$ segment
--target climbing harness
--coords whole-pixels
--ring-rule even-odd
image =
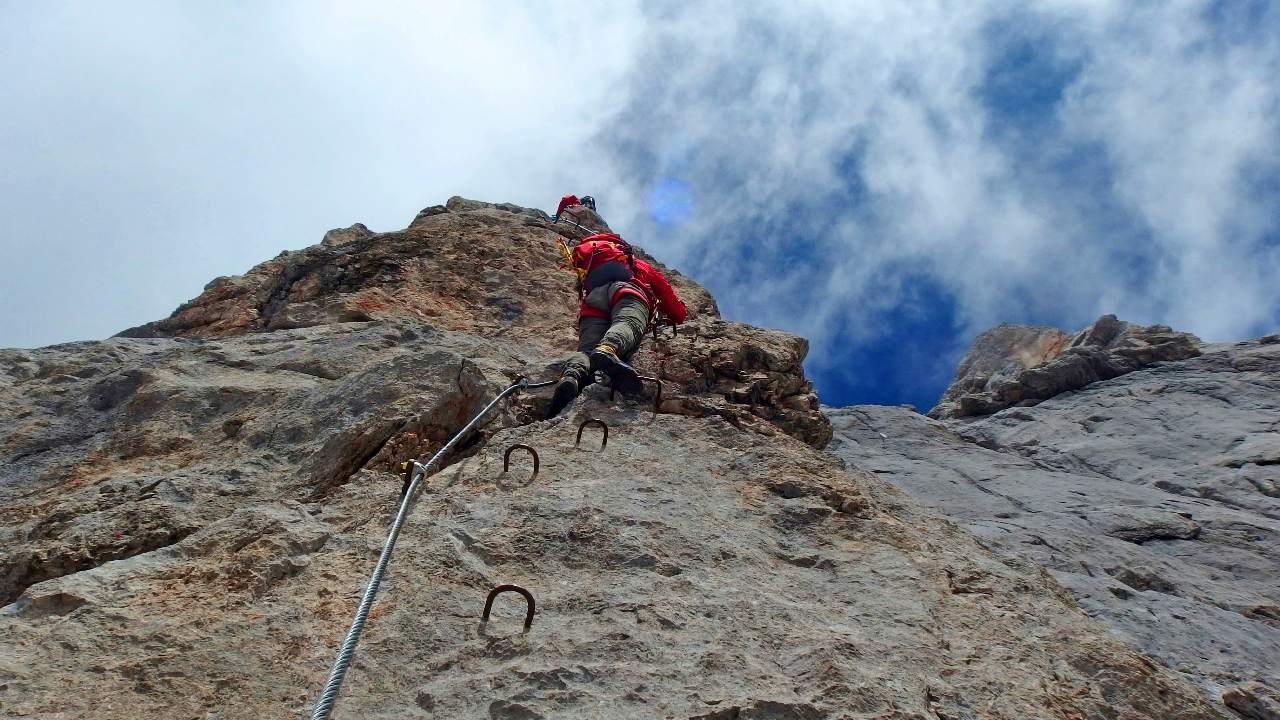
[[[474,416],[470,422],[460,430],[425,464],[413,461],[406,487],[402,493],[399,510],[391,526],[379,558],[349,629],[342,643],[325,686],[312,713],[312,720],[327,720],[331,713],[346,672],[351,664],[359,638],[370,611],[402,527],[407,517],[414,493],[422,479],[470,433],[488,413],[504,399],[518,391],[552,386],[556,381],[532,383],[524,376],[509,386]],[[529,605],[529,613],[526,622],[526,629],[532,620],[533,608],[532,597],[525,592]]]
[[[668,325],[672,330],[672,337],[678,337],[677,325],[669,320],[665,312],[659,296],[639,276],[636,265],[635,248],[626,240],[615,234],[611,234],[617,240],[609,241],[618,246],[625,259],[625,264],[631,272],[631,277],[624,280],[642,292],[651,308],[646,332],[652,331],[654,340],[658,339],[659,326]],[[574,252],[565,236],[558,236],[555,242],[563,257],[564,267],[573,270],[578,277],[580,301],[584,296],[586,291],[583,287],[594,264],[597,251],[593,249],[592,254],[585,260],[585,267],[581,267],[574,261]],[[563,222],[588,233],[588,238],[601,233],[564,218],[563,212],[551,218],[553,224]],[[549,234],[555,235],[551,228],[547,228]]]
[[[555,232],[550,226],[546,228],[549,237],[553,237],[553,241],[560,252],[564,263],[563,267],[574,271],[577,276],[580,284],[585,275],[585,271],[576,267],[573,261],[572,251],[567,238]],[[566,219],[564,222],[571,224],[588,233],[588,235],[593,234],[593,231]],[[562,218],[559,215],[551,217],[552,224],[560,223]]]

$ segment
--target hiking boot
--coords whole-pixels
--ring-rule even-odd
[[[551,402],[548,408],[546,419],[550,419],[556,416],[577,397],[581,390],[581,383],[575,375],[565,374],[555,387]]]
[[[613,348],[607,345],[601,345],[589,354],[592,371],[600,371],[609,377],[611,387],[628,396],[635,396],[642,395],[644,390],[642,382],[637,371],[620,359]]]

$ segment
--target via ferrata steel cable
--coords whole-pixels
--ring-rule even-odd
[[[352,661],[359,638],[375,598],[401,529],[407,517],[418,484],[434,466],[442,460],[451,450],[477,426],[482,418],[486,415],[501,401],[518,390],[542,388],[555,384],[555,380],[532,384],[526,377],[521,377],[518,381],[505,389],[485,407],[425,464],[413,462],[409,485],[403,496],[399,510],[392,524],[380,555],[350,627],[342,643],[325,686],[313,710],[312,720],[327,720],[331,713],[346,672]]]

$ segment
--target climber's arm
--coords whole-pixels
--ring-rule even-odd
[[[662,311],[673,325],[685,322],[687,318],[687,309],[662,273],[644,262],[644,275],[643,280],[650,286],[660,303]]]

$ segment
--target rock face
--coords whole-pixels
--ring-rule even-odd
[[[200,296],[180,307],[168,318],[122,332],[122,337],[224,337],[268,331],[380,320],[410,320],[477,336],[522,343],[546,365],[576,346],[576,297],[554,241],[559,236],[580,240],[587,232],[563,223],[551,223],[543,212],[507,204],[494,204],[454,197],[446,205],[427,208],[403,231],[372,234],[361,224],[327,233],[323,242],[300,251],[284,253],[241,276],[214,279]],[[666,273],[690,310],[691,320],[673,337],[668,329],[639,353],[634,362],[646,374],[663,380],[663,411],[696,416],[718,414],[736,425],[781,430],[819,447],[830,438],[830,429],[801,365],[808,348],[804,338],[721,320],[714,299],[699,286],[644,254]],[[609,226],[594,212],[578,206],[575,221],[586,227],[607,230]]]
[[[939,422],[899,408],[864,405],[828,411],[836,431],[830,450],[847,461],[895,484],[921,503],[946,514],[1008,556],[1034,560],[1074,594],[1081,606],[1117,634],[1198,683],[1211,698],[1238,684],[1260,681],[1271,688],[1280,687],[1280,476],[1280,335],[1254,341],[1200,346],[1190,359],[1155,364],[1024,407],[1009,408],[991,415]],[[1235,691],[1227,703],[1238,710],[1244,695]]]
[[[1156,362],[1180,360],[1196,356],[1200,342],[1195,336],[1159,325],[1142,326],[1120,321],[1113,315],[1106,315],[1072,337],[1052,327],[1003,324],[980,335],[960,364],[955,379],[928,416],[940,419],[990,414],[1011,406],[1027,406],[1097,381],[1110,379]]]
[[[1280,693],[1260,683],[1255,682],[1242,685],[1224,692],[1223,699],[1227,706],[1248,720],[1280,720]]]
[[[832,432],[800,367],[807,347],[801,338],[719,319],[712,298],[685,277],[671,275],[695,316],[679,335],[648,341],[635,362],[663,382],[662,402],[614,400],[597,384],[556,420],[542,421],[546,394],[518,393],[432,477],[416,502],[337,705],[335,717],[544,718],[1213,718],[1225,707],[1089,619],[1056,581],[1028,559],[998,551],[906,497],[876,473],[878,462],[848,464],[821,449]],[[0,716],[47,718],[297,718],[312,706],[380,548],[403,485],[393,470],[403,458],[426,458],[517,376],[551,377],[572,339],[573,296],[547,234],[567,231],[537,211],[455,198],[421,212],[405,231],[375,234],[357,225],[211,286],[171,316],[108,340],[0,353]],[[529,632],[521,632],[522,607],[503,595],[489,624],[478,623],[485,593],[504,581],[524,585],[537,597],[538,613]],[[1214,531],[1196,515],[1168,519],[1160,533],[1205,536]],[[609,423],[608,445],[575,442],[580,423],[592,417]],[[504,450],[517,442],[538,449],[539,473],[519,454],[503,469]],[[1116,532],[1131,544],[1142,537],[1116,513]]]

